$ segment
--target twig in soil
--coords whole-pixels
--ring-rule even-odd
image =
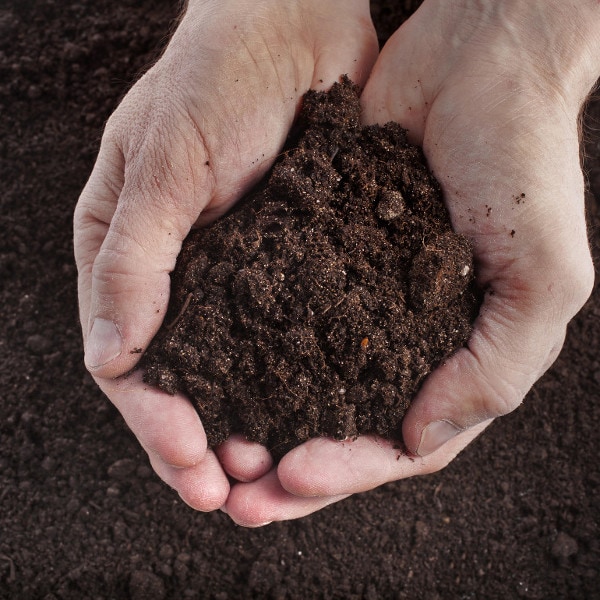
[[[443,484],[444,483],[439,483],[436,487],[433,494],[434,500],[437,506],[440,513],[443,509],[442,503],[439,497],[439,494],[442,488]]]
[[[342,299],[338,301],[335,305],[329,305],[323,310],[321,314],[323,315],[333,308],[334,310],[344,302],[346,298],[343,297]]]
[[[170,331],[176,326],[180,319],[188,308],[192,298],[193,294],[191,291],[187,296],[179,312],[175,318],[171,323],[166,326],[166,329]]]

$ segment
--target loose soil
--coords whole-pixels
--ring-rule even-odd
[[[151,471],[146,456],[117,413],[83,369],[71,237],[72,210],[95,160],[103,124],[127,88],[156,57],[175,21],[178,0],[24,0],[0,3],[0,301],[2,308],[0,343],[0,598],[26,600],[238,598],[440,599],[455,598],[597,598],[600,587],[600,465],[598,457],[600,422],[600,297],[597,283],[592,298],[569,326],[566,345],[557,362],[530,393],[520,409],[498,420],[443,472],[391,484],[348,499],[304,519],[255,530],[239,529],[220,513],[202,514],[190,510]],[[591,241],[597,265],[600,257],[600,102],[594,101],[586,117],[585,169],[590,189],[587,204]],[[372,3],[382,41],[418,3],[392,0]]]
[[[438,184],[428,170],[421,150],[407,143],[406,132],[398,125],[360,127],[359,90],[345,77],[327,93],[307,92],[299,119],[300,136],[276,164],[265,188],[251,195],[237,210],[209,227],[195,231],[186,240],[172,279],[171,305],[165,323],[144,357],[145,380],[172,394],[182,390],[197,406],[210,445],[217,445],[236,432],[265,445],[277,458],[310,437],[327,436],[343,439],[369,433],[401,440],[401,421],[420,383],[438,363],[467,341],[479,303],[473,289],[472,247],[466,238],[453,232]]]

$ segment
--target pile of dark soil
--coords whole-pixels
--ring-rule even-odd
[[[171,305],[164,326],[144,357],[145,380],[171,393],[182,391],[195,402],[210,444],[217,445],[236,432],[267,446],[278,456],[311,437],[326,435],[341,439],[367,433],[401,439],[401,421],[423,378],[442,360],[467,341],[477,309],[471,247],[467,239],[453,232],[438,184],[429,172],[421,151],[407,142],[405,131],[398,125],[360,127],[359,90],[346,79],[327,92],[307,92],[299,119],[301,131],[298,141],[282,155],[264,189],[250,196],[239,209],[209,227],[193,232],[186,241],[172,277]]]
[[[600,299],[598,282],[591,299],[570,325],[565,348],[555,365],[535,387],[519,410],[497,421],[443,472],[390,484],[346,500],[309,517],[256,530],[239,529],[223,513],[201,514],[191,510],[151,472],[146,455],[117,413],[85,372],[77,313],[76,274],[73,263],[71,222],[74,205],[95,161],[103,124],[123,93],[159,53],[178,10],[180,0],[23,0],[0,3],[0,303],[2,310],[0,333],[0,599],[38,600],[286,598],[374,599],[523,598],[597,598],[600,587],[600,464],[598,460],[600,421]],[[587,205],[591,239],[597,266],[600,258],[600,101],[591,103],[586,119],[585,169],[591,190]],[[391,32],[417,3],[409,0],[373,0],[379,30]]]

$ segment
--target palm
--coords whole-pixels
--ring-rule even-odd
[[[508,67],[467,49],[449,72],[426,71],[418,77],[394,63],[396,81],[414,82],[420,99],[397,88],[393,103],[380,104],[374,99],[383,97],[375,78],[364,102],[372,101],[381,111],[366,110],[368,118],[397,120],[407,124],[415,141],[422,144],[431,168],[440,181],[455,229],[473,239],[480,287],[488,293],[469,346],[429,379],[418,401],[424,406],[427,397],[442,396],[437,406],[470,403],[472,419],[477,423],[512,410],[557,355],[564,337],[565,318],[547,318],[555,310],[556,297],[568,299],[573,293],[568,289],[589,255],[585,241],[583,213],[583,180],[578,159],[577,119],[555,98],[542,96],[526,73],[501,77]],[[408,419],[403,432],[410,448],[418,448],[414,433],[428,420],[426,412],[415,421]],[[465,381],[459,381],[456,372],[478,373],[468,381],[473,387],[465,399]],[[556,270],[566,262],[578,263],[578,268],[560,278]],[[409,36],[391,41],[401,46],[411,41]],[[402,48],[391,47],[391,54],[402,57]]]

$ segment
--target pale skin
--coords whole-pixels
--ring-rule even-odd
[[[599,73],[600,3],[595,0],[573,2],[542,0],[426,0],[414,16],[393,36],[379,56],[367,0],[308,0],[282,3],[277,0],[192,0],[163,57],[132,89],[108,123],[96,165],[75,213],[75,250],[79,273],[79,297],[87,366],[100,387],[117,407],[149,456],[153,468],[191,507],[204,511],[223,509],[237,523],[248,526],[301,517],[348,496],[394,480],[441,470],[497,417],[514,410],[537,379],[552,364],[562,347],[567,323],[586,301],[593,284],[593,269],[586,235],[579,150],[578,114]],[[469,344],[429,376],[404,421],[403,439],[411,455],[399,455],[393,443],[367,436],[348,443],[316,438],[289,452],[276,467],[266,449],[235,436],[214,451],[209,449],[198,415],[184,396],[169,396],[143,385],[139,371],[125,378],[163,321],[169,295],[169,278],[182,242],[192,226],[206,224],[224,212],[266,173],[284,142],[306,89],[327,89],[344,72],[365,88],[361,98],[365,123],[397,121],[408,128],[411,140],[422,145],[430,166],[440,182],[455,229],[474,241],[478,281],[488,291]]]

